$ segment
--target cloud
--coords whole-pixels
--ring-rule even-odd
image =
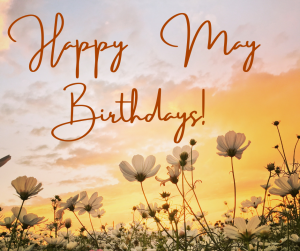
[[[44,145],[37,146],[36,148],[32,149],[32,151],[37,151],[44,150],[50,148],[48,146],[44,144]]]
[[[76,185],[76,186],[89,188],[98,187],[99,187],[101,183],[101,187],[102,186],[109,184],[110,184],[111,181],[107,179],[105,179],[101,177],[90,176],[78,177],[78,176],[71,179],[63,180],[62,180],[57,183],[60,186]]]
[[[43,126],[44,127],[37,128],[33,128],[30,133],[31,134],[37,136],[42,136],[46,135],[47,132],[48,134],[51,129],[49,128],[47,128]]]

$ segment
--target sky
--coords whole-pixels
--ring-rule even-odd
[[[128,182],[119,170],[119,163],[124,160],[130,163],[133,156],[139,154],[145,156],[154,155],[161,167],[157,175],[161,178],[167,178],[167,168],[166,156],[172,153],[173,147],[187,145],[192,137],[198,141],[195,148],[199,153],[194,176],[199,180],[196,191],[203,210],[208,212],[208,221],[215,222],[228,209],[223,203],[227,200],[229,208],[233,207],[233,186],[230,159],[218,156],[216,138],[231,130],[245,134],[247,142],[252,141],[240,160],[234,159],[238,204],[252,196],[264,196],[264,190],[259,186],[267,182],[268,173],[264,167],[271,162],[282,167],[282,159],[273,147],[280,143],[277,131],[271,122],[278,120],[288,159],[291,163],[300,123],[298,114],[300,86],[300,5],[299,1],[154,1],[36,1],[1,1],[0,3],[0,83],[1,156],[11,155],[12,159],[0,171],[1,204],[4,208],[4,214],[10,215],[10,207],[22,204],[10,182],[20,176],[34,177],[43,184],[43,190],[34,198],[24,203],[28,211],[48,218],[52,217],[50,199],[55,195],[59,195],[65,200],[85,190],[90,195],[95,192],[104,197],[103,208],[107,211],[101,222],[109,224],[132,221],[132,206],[145,202],[138,182]],[[178,119],[163,121],[156,119],[148,123],[143,121],[113,123],[97,119],[91,133],[79,140],[68,142],[55,139],[50,132],[55,126],[70,121],[71,91],[77,99],[82,92],[81,84],[63,89],[73,83],[84,83],[87,91],[77,104],[90,106],[97,116],[111,112],[119,116],[119,100],[122,92],[126,101],[130,100],[132,88],[136,88],[138,92],[137,115],[144,116],[153,111],[158,91],[161,88],[162,114],[190,113],[195,110],[202,115],[202,89],[205,89],[205,102],[204,117],[192,128],[191,121],[187,121],[183,139],[178,143],[174,143],[174,136],[182,121]],[[76,79],[76,50],[72,47],[64,51],[56,67],[51,67],[51,44],[45,48],[40,68],[33,72],[29,70],[29,62],[41,46],[41,33],[38,20],[32,16],[24,18],[13,25],[10,33],[15,42],[8,37],[8,28],[17,19],[26,15],[39,16],[43,26],[45,44],[52,39],[56,13],[61,13],[64,19],[64,27],[56,41],[54,55],[55,60],[66,43],[87,42],[91,45],[93,41],[128,45],[122,52],[121,62],[117,71],[111,72],[111,64],[120,49],[111,47],[99,53],[98,78],[94,77],[95,48],[82,51],[79,63],[79,77]],[[238,41],[243,45],[255,41],[256,46],[261,45],[255,50],[253,65],[248,72],[243,71],[243,64],[251,51],[250,47],[240,47],[225,56],[223,52],[224,40],[222,35],[211,49],[207,50],[208,28],[204,25],[196,40],[187,67],[184,67],[187,38],[187,24],[183,15],[178,16],[168,23],[164,31],[164,40],[179,47],[168,46],[160,37],[161,28],[170,17],[183,12],[190,18],[191,40],[199,26],[208,19],[212,24],[212,39],[221,31],[226,30],[228,39],[228,50]],[[153,177],[144,181],[145,191],[149,201],[161,203],[158,195],[163,191],[171,191],[175,207],[179,199],[175,186],[170,183],[163,187]],[[75,139],[83,135],[91,125],[91,120],[62,127],[56,131],[58,137],[67,140]],[[91,114],[87,107],[78,107],[74,109],[74,119],[90,118]],[[130,104],[124,104],[124,117],[130,117]],[[88,218],[85,214],[82,220],[88,224]],[[68,211],[64,217],[72,217]],[[300,153],[297,148],[296,162]],[[32,68],[39,62],[35,59]]]

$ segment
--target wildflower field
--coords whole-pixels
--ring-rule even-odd
[[[156,175],[162,165],[156,164],[156,159],[152,154],[145,158],[140,155],[134,155],[132,159],[132,165],[126,161],[121,161],[119,167],[126,181],[140,183],[140,191],[144,196],[144,201],[136,203],[132,208],[133,218],[131,222],[117,223],[112,226],[103,225],[99,228],[94,227],[95,221],[101,221],[105,217],[105,213],[102,196],[98,196],[97,192],[90,194],[84,191],[64,201],[57,194],[51,199],[53,220],[26,211],[26,202],[45,188],[33,177],[18,177],[11,182],[20,200],[20,207],[13,207],[9,215],[1,215],[0,249],[4,251],[11,250],[102,250],[130,250],[134,251],[151,250],[169,251],[178,250],[194,250],[201,251],[218,250],[222,251],[237,250],[269,250],[300,250],[300,196],[299,165],[296,161],[297,146],[300,136],[297,135],[292,160],[287,159],[279,127],[280,121],[274,121],[273,126],[277,128],[279,144],[273,147],[282,158],[282,165],[278,166],[273,163],[266,164],[266,183],[260,186],[265,190],[263,198],[254,196],[249,199],[245,199],[239,206],[236,202],[236,178],[234,172],[235,161],[242,160],[243,152],[252,145],[250,141],[245,145],[246,138],[244,134],[231,131],[217,138],[217,155],[227,157],[231,161],[224,163],[230,169],[233,180],[232,189],[234,201],[230,202],[224,201],[225,205],[234,205],[213,224],[206,219],[208,214],[201,206],[201,199],[197,194],[195,189],[199,181],[193,172],[197,166],[197,161],[199,154],[193,147],[198,143],[195,139],[190,140],[190,144],[182,147],[176,146],[171,154],[166,156],[166,160],[168,164],[166,178],[161,178]],[[157,184],[163,186],[168,182],[172,183],[176,188],[181,200],[180,204],[171,203],[174,194],[167,191],[160,193],[160,201],[149,201],[142,183],[147,179],[155,179]],[[81,228],[74,228],[72,220],[67,217],[73,214],[81,225]],[[12,157],[6,156],[0,160],[1,167],[7,163]],[[90,225],[85,225],[81,222],[84,217],[88,217]],[[275,178],[274,185],[270,183],[271,178]],[[196,202],[196,207],[192,206],[192,201]]]

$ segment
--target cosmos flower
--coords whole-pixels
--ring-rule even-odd
[[[174,165],[176,166],[166,167],[168,171],[168,175],[170,176],[169,178],[164,180],[159,178],[156,175],[155,179],[160,182],[161,182],[161,185],[165,186],[165,183],[169,181],[170,181],[174,184],[177,184],[178,182],[178,178],[181,172],[181,169],[179,165]]]
[[[265,190],[267,190],[273,185],[269,184],[265,184],[263,185],[259,185]]]
[[[262,197],[258,197],[252,196],[251,198],[251,202],[250,200],[246,200],[242,202],[241,203],[242,206],[246,208],[252,207],[256,209],[257,208],[259,204],[263,203]]]
[[[36,214],[31,213],[23,215],[23,217],[19,217],[20,222],[22,223],[22,227],[23,229],[27,229],[27,228],[41,223],[45,221],[42,220],[46,217],[38,217]]]
[[[76,242],[71,242],[67,244],[66,247],[67,250],[71,250],[75,248],[76,246],[77,248],[78,243]]]
[[[9,155],[6,156],[0,159],[0,167],[1,167],[8,162],[11,158],[11,156]]]
[[[294,173],[295,174],[291,174],[289,178],[287,177],[281,177],[275,180],[274,184],[275,183],[279,188],[271,188],[269,191],[270,194],[279,195],[283,197],[289,194],[290,194],[294,197],[296,197],[299,192],[300,186],[300,184],[298,174]]]
[[[202,214],[199,210],[196,214],[195,212],[195,217],[196,215],[195,220],[199,220],[203,218],[207,215],[208,215],[208,212],[207,211],[203,211],[203,212]]]
[[[80,193],[80,199],[78,201],[79,195],[79,194],[75,195],[74,197],[70,197],[66,202],[61,202],[60,205],[63,208],[60,208],[57,212],[57,216],[63,215],[64,210],[68,209],[69,211],[74,212],[75,208],[75,205],[82,200],[87,196],[87,193],[84,191]],[[61,217],[56,217],[59,218]]]
[[[104,215],[106,211],[103,209],[99,210],[99,209],[96,210],[91,212],[91,215],[96,218],[100,218]]]
[[[140,203],[137,207],[138,212],[141,214],[142,218],[147,218],[151,217],[149,216],[154,217],[158,208],[158,207],[157,203],[150,203],[149,206],[146,207],[143,203]]]
[[[143,182],[145,179],[153,176],[156,175],[160,167],[160,164],[155,167],[154,167],[156,159],[153,155],[148,156],[145,161],[143,156],[139,155],[135,155],[132,159],[132,163],[133,167],[126,161],[122,161],[119,165],[120,169],[123,174],[123,175],[129,182],[136,181]]]
[[[298,235],[296,234],[291,234],[290,239],[292,241],[298,243],[300,243],[300,239]]]
[[[61,237],[54,238],[48,237],[44,237],[44,239],[48,244],[53,245],[62,245],[66,243],[66,242],[65,238]]]
[[[260,225],[260,220],[258,216],[254,216],[249,220],[248,224],[246,224],[246,220],[244,218],[236,217],[234,223],[235,227],[233,226],[228,225],[224,227],[224,231],[229,239],[241,239],[245,241],[250,242],[257,235],[261,232],[264,231],[270,231],[270,227],[266,225],[265,225],[258,227],[259,223]]]
[[[195,168],[191,166],[194,164],[199,156],[199,155],[198,151],[194,150],[191,153],[191,147],[188,145],[186,145],[182,147],[182,148],[178,146],[173,149],[173,156],[171,155],[167,155],[166,159],[169,164],[180,167],[181,154],[183,153],[187,153],[187,156],[186,163],[183,167],[183,171],[184,170],[190,171],[195,169]],[[192,161],[191,159],[192,156]]]
[[[246,207],[240,207],[241,212],[244,213],[248,213],[249,211],[250,210]]]
[[[27,214],[27,211],[23,206],[20,213],[20,207],[13,207],[11,210],[13,214],[15,217],[16,219],[19,215],[19,218],[17,219],[23,218],[23,216]]]
[[[29,199],[33,196],[39,193],[43,188],[41,188],[42,184],[43,183],[39,183],[37,186],[37,180],[33,177],[21,176],[23,177],[19,177],[11,182],[12,186],[16,189],[16,191],[19,195],[20,198],[24,201]]]
[[[5,216],[4,221],[0,221],[0,225],[3,226],[4,226],[8,229],[10,229],[12,225],[13,221],[17,218],[14,216],[14,214],[10,217],[6,217]]]
[[[246,139],[245,135],[242,133],[235,133],[234,131],[230,131],[225,134],[225,136],[218,136],[217,140],[218,146],[217,144],[217,148],[220,152],[217,153],[218,155],[226,157],[236,157],[237,159],[241,159],[243,151],[250,145],[251,141],[250,142],[249,140],[247,145],[241,148],[240,147],[242,146]]]
[[[88,195],[84,196],[84,199],[80,200],[82,201],[76,204],[75,212],[76,211],[78,211],[78,215],[81,215],[87,212],[92,214],[96,209],[98,209],[104,205],[101,203],[103,199],[102,195],[98,197],[98,192],[94,192],[96,193],[93,193],[90,199],[88,199]]]

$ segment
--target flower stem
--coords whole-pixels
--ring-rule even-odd
[[[149,210],[151,210],[150,205],[148,201],[145,193],[144,190],[142,183],[143,182],[139,182],[141,183],[141,187],[143,194],[148,206]],[[175,242],[174,238],[173,238],[163,226],[158,220],[158,223],[170,238]]]
[[[16,221],[13,228],[11,238],[9,244],[8,251],[10,250],[11,246],[12,240],[15,234],[18,220],[22,209],[23,205],[25,201],[26,200],[23,200],[18,214]]]
[[[269,176],[265,190],[264,200],[262,214],[262,221],[264,219],[265,220],[264,216],[264,212],[266,200],[266,197],[269,183],[271,176],[271,170],[269,173]]]
[[[90,221],[92,228],[94,234],[97,247],[98,250],[99,248],[97,238],[95,232],[91,219],[90,212],[88,212]]]
[[[236,185],[234,172],[233,163],[233,157],[231,157],[231,161],[232,171],[234,186],[234,210],[233,219],[233,223],[234,225],[234,221],[236,212]]]
[[[282,148],[284,156],[284,160],[288,171],[289,173],[290,175],[291,173],[288,166],[287,159],[285,153],[283,144],[280,132],[278,126],[278,124],[276,127],[278,131],[279,136],[281,143]]]
[[[90,237],[96,241],[92,235],[90,234],[86,228],[82,223],[78,217],[75,213],[73,210],[73,212],[74,214],[77,219],[82,226],[89,235]]]
[[[295,153],[296,149],[299,139],[298,137],[296,144],[295,145],[293,157],[293,167],[292,171],[294,171],[295,159]]]
[[[187,250],[187,243],[186,228],[186,219],[185,204],[185,199],[184,184],[184,171],[182,166],[182,186],[183,202],[183,208],[184,224],[185,240],[185,250]]]

